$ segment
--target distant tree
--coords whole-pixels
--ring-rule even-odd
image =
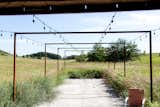
[[[42,59],[44,56],[45,58],[45,52],[40,52],[31,54],[23,56],[28,58],[29,57],[33,58]],[[53,53],[48,53],[47,51],[46,55],[47,53],[47,58],[52,59],[61,59],[61,56]]]
[[[92,51],[89,52],[87,58],[88,56],[88,61],[93,61],[104,62],[105,60],[106,55],[105,52],[105,48],[103,47],[99,44],[95,44]]]
[[[65,58],[63,59],[76,59],[77,55],[70,55],[72,56],[68,56]]]
[[[146,55],[146,51],[143,51],[143,55]]]
[[[107,54],[106,59],[108,61],[123,61],[125,57],[126,60],[133,60],[139,56],[139,50],[137,49],[137,45],[135,43],[127,42],[127,41],[122,39],[118,39],[116,43],[118,44],[111,44],[106,50],[106,56]],[[125,43],[125,47],[124,45]]]
[[[83,62],[87,61],[87,55],[83,54],[82,54],[78,56],[76,56],[76,61],[79,62]]]

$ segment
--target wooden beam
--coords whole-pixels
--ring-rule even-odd
[[[49,14],[68,13],[77,13],[96,12],[100,12],[119,11],[124,11],[141,10],[145,10],[160,9],[160,0],[44,0],[21,0],[0,0],[0,15],[9,15],[28,14]],[[87,8],[84,7],[87,6]]]

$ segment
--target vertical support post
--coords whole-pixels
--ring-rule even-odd
[[[47,64],[47,54],[46,50],[47,52],[46,47],[46,42],[45,44],[45,59],[44,57],[45,61],[45,69],[44,74],[45,78],[46,76],[47,68],[46,70],[47,66],[46,68]]]
[[[59,72],[59,57],[57,56],[57,72]],[[60,55],[59,54],[59,48],[57,48],[57,55]]]
[[[14,50],[13,61],[14,59],[13,66],[13,101],[17,100],[16,99],[16,33],[14,33]]]
[[[66,60],[65,62],[66,58],[65,60],[66,56],[66,51],[64,51],[64,70],[66,67]]]
[[[116,68],[116,58],[115,55],[116,57],[115,53],[116,54],[114,49],[114,71]]]
[[[126,47],[124,42],[124,77],[126,77]]]
[[[150,55],[150,94],[151,102],[153,102],[153,77],[152,72],[153,74],[152,69],[152,33],[151,35],[152,32],[150,30],[149,35],[149,41]]]

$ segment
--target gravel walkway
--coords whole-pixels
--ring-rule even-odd
[[[57,90],[57,99],[56,97],[53,101],[49,103],[45,103],[41,105],[37,106],[38,107],[122,107],[123,103],[122,99],[118,98],[113,94],[113,90],[105,85],[103,79],[67,79],[64,83],[64,84],[58,87]]]

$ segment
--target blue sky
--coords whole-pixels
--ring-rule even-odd
[[[39,15],[35,15],[37,16],[55,29],[55,30],[60,31],[103,31],[106,27],[111,19],[111,18],[114,13],[115,12],[111,12],[107,13],[96,13],[74,14],[63,14]],[[160,18],[160,10],[156,10],[152,11],[140,11],[122,12],[118,12],[111,27],[112,32],[113,31],[118,30],[148,30],[160,28],[159,20]],[[20,55],[32,53],[40,51],[44,51],[44,46],[40,43],[51,42],[62,42],[62,37],[61,39],[59,35],[25,35],[19,35],[17,41],[17,53]],[[0,30],[4,30],[20,32],[27,31],[44,31],[44,29],[43,30],[44,25],[35,20],[35,23],[32,22],[33,16],[31,15],[26,15],[24,16],[20,15],[22,16],[0,16]],[[103,42],[113,42],[117,40],[118,38],[122,38],[127,40],[130,41],[142,35],[143,35],[140,41],[140,38],[135,41],[138,46],[138,47],[143,53],[144,49],[147,53],[149,49],[148,40],[148,39],[145,35],[147,34],[117,34],[115,35],[111,34],[107,34],[103,40]],[[95,35],[62,35],[68,43],[69,42],[98,42],[101,36],[101,34],[97,34]],[[13,53],[13,37],[10,37],[11,33],[6,33],[0,32],[4,35],[0,38],[0,49],[4,50],[8,52]],[[153,37],[153,52],[160,52],[159,43],[160,40],[159,31],[154,32],[156,33]],[[59,47],[71,47],[67,45],[65,45],[57,46],[48,46],[47,50],[50,52],[56,52],[56,48]],[[92,45],[73,45],[73,47],[92,47]],[[26,38],[24,37],[30,38],[34,40],[39,42],[39,43],[24,39]],[[51,29],[46,29],[45,31],[49,31]],[[81,53],[79,52],[72,52],[75,53]],[[63,54],[62,50],[60,54]]]

